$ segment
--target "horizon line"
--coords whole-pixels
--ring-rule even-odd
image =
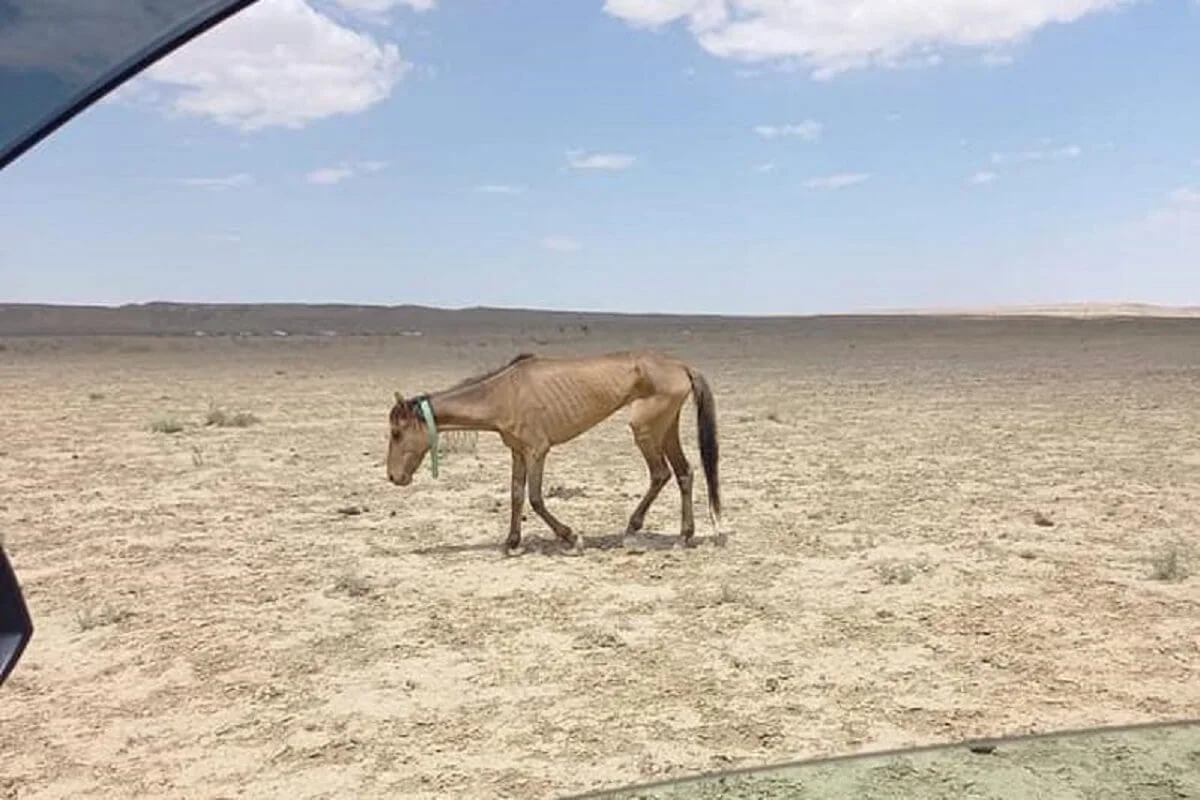
[[[0,301],[0,308],[27,308],[119,311],[156,306],[227,308],[278,308],[282,307],[395,310],[407,309],[448,313],[492,312],[602,316],[749,319],[787,319],[846,316],[963,316],[984,317],[1013,316],[1085,316],[1104,317],[1127,316],[1158,317],[1200,317],[1200,305],[1170,305],[1133,301],[1083,301],[977,306],[927,306],[862,308],[851,310],[815,312],[769,312],[747,313],[701,311],[691,312],[665,311],[634,311],[495,305],[444,306],[415,303],[394,304],[340,301],[224,301],[146,300],[115,303],[17,301]]]

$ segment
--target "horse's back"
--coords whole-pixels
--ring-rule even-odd
[[[648,350],[622,350],[592,355],[570,356],[534,356],[515,365],[516,376],[525,386],[521,402],[535,409],[550,442],[559,443],[572,439],[624,407],[658,397],[668,406],[678,406],[690,393],[691,387],[686,365],[660,352]]]

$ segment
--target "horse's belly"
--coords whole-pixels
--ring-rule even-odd
[[[607,419],[624,405],[625,403],[615,402],[594,410],[589,414],[573,419],[549,420],[548,431],[551,443],[557,445],[573,440]]]

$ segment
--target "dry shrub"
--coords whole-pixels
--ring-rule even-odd
[[[249,427],[260,422],[259,418],[248,412],[231,412],[216,406],[211,406],[205,418],[205,425],[224,428],[244,428]]]
[[[477,454],[478,442],[478,431],[456,430],[442,433],[438,436],[439,454]]]
[[[118,608],[108,603],[95,607],[90,607],[78,610],[75,614],[75,621],[79,631],[84,632],[103,626],[115,625],[133,616],[132,612],[126,609]]]
[[[1189,577],[1191,573],[1190,565],[1191,557],[1190,549],[1182,542],[1178,540],[1174,540],[1163,545],[1160,550],[1152,555],[1150,559],[1150,577],[1155,580],[1167,582],[1180,582]]]
[[[156,420],[151,423],[150,428],[152,432],[166,434],[175,434],[183,431],[185,427],[184,423],[179,419],[172,417],[166,417]]]

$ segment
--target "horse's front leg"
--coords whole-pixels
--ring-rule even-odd
[[[521,523],[526,492],[527,468],[525,458],[518,448],[512,448],[512,463],[510,497],[510,526],[504,549],[506,557],[521,554]]]
[[[577,553],[582,551],[583,544],[581,536],[573,532],[571,528],[559,520],[547,508],[544,500],[542,487],[545,459],[548,451],[543,451],[530,457],[528,476],[530,502],[533,509],[553,531],[556,537],[570,545],[572,552]]]

